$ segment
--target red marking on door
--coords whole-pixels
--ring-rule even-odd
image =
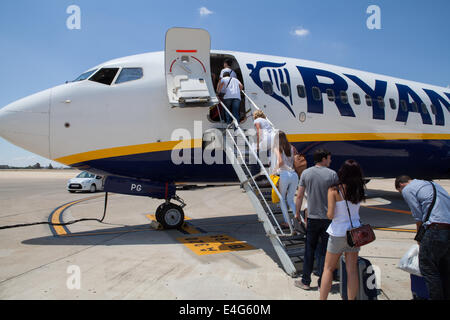
[[[199,62],[202,66],[205,73],[206,73],[206,69],[202,62],[198,59],[193,56],[190,56]]]
[[[170,72],[172,72],[172,69],[173,65],[176,61],[176,59],[174,60],[173,61],[170,67]]]

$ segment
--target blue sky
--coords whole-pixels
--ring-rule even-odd
[[[2,72],[0,79],[0,108],[15,100],[73,79],[90,67],[114,58],[146,52],[163,50],[165,33],[171,26],[204,28],[211,33],[212,48],[285,56],[323,62],[443,86],[450,85],[450,53],[448,14],[450,10],[450,0],[421,1],[389,0],[378,1],[352,0],[341,1],[329,0],[314,1],[292,0],[265,1],[249,0],[242,1],[194,0],[173,0],[169,1],[137,0],[120,1],[114,0],[2,0],[0,4],[0,65]],[[0,138],[0,164],[25,165],[39,163],[46,165],[50,162],[21,149]],[[81,8],[81,30],[70,30],[65,26],[69,15],[65,9],[74,4]],[[369,30],[365,24],[370,15],[365,11],[372,4],[381,8],[381,30]]]

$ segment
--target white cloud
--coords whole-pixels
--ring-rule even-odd
[[[213,14],[213,12],[209,10],[209,9],[205,7],[201,7],[199,10],[200,15],[202,16],[206,16],[212,14]]]
[[[292,35],[300,37],[304,37],[310,34],[310,31],[304,28],[300,27],[298,28],[297,28],[291,32]]]

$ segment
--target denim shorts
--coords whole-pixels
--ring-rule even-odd
[[[344,252],[358,252],[360,251],[360,247],[351,247],[348,245],[346,236],[342,237],[338,237],[332,236],[330,234],[327,246],[327,251],[334,254],[340,254]]]

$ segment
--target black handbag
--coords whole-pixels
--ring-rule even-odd
[[[433,190],[433,199],[431,204],[428,210],[427,215],[425,219],[422,223],[422,224],[419,228],[414,239],[416,241],[420,243],[422,240],[424,236],[427,229],[426,230],[425,224],[428,220],[431,214],[431,212],[435,204],[437,195],[436,189],[433,183],[430,181],[431,186],[432,184]]]

